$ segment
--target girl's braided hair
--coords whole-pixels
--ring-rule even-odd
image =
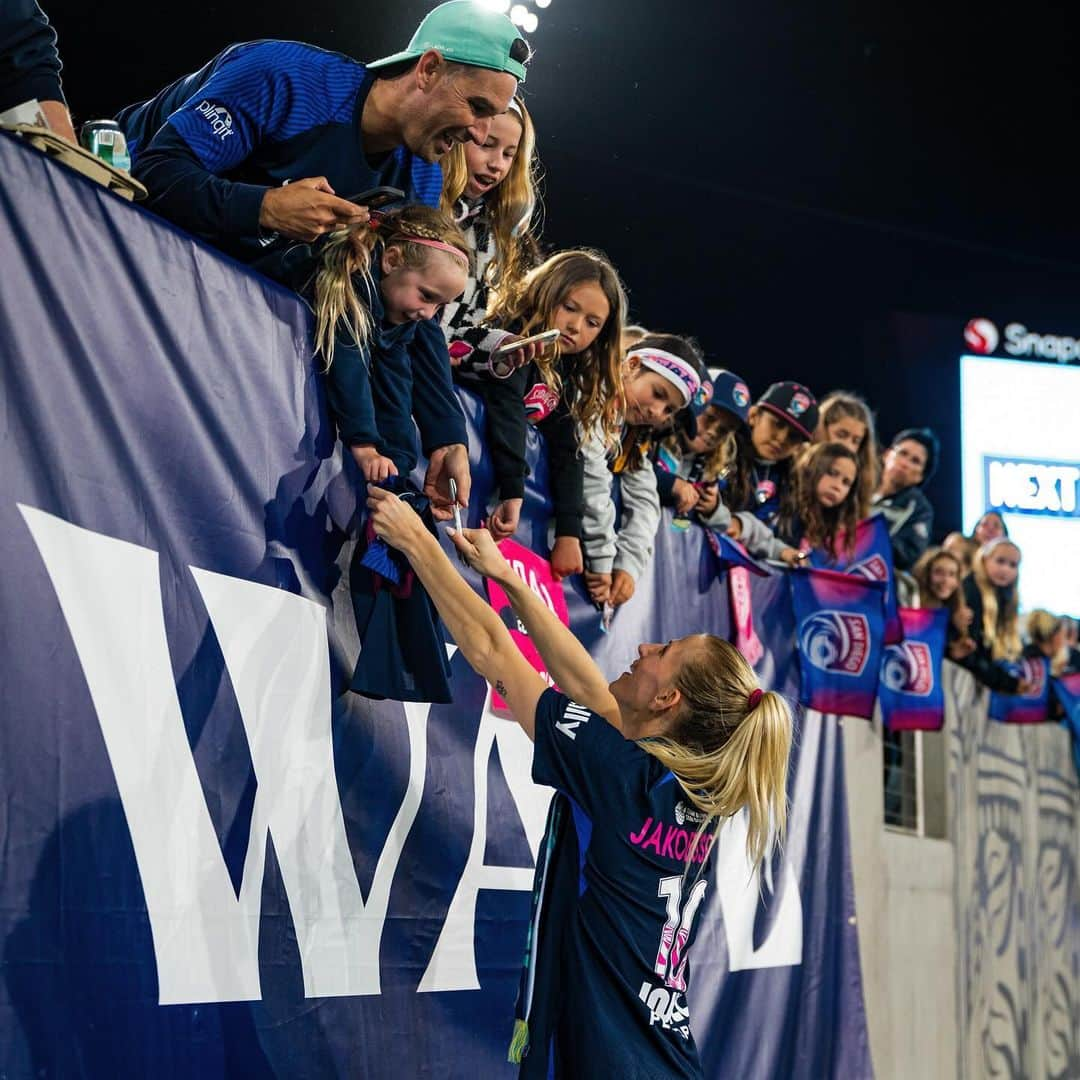
[[[472,261],[465,235],[448,215],[439,210],[423,205],[409,205],[398,210],[373,214],[369,223],[336,231],[326,240],[314,279],[316,327],[315,342],[328,370],[332,362],[336,335],[342,330],[361,350],[367,343],[373,330],[369,307],[374,288],[370,272],[377,245],[400,248],[404,268],[419,269],[436,257],[453,258],[449,253],[443,253],[411,240],[431,240],[449,244],[462,253],[471,269]]]

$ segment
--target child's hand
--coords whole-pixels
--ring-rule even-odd
[[[803,553],[797,549],[792,547],[786,547],[780,553],[780,559],[786,564],[791,567],[797,567],[803,562],[804,558]]]
[[[974,652],[976,648],[976,642],[970,637],[966,636],[948,644],[947,649],[949,657],[955,661],[963,660]]]
[[[562,578],[582,573],[584,569],[583,555],[580,541],[574,536],[557,536],[551,552],[550,560],[553,574],[556,580],[562,580]]]
[[[635,582],[633,577],[625,570],[618,569],[613,572],[611,586],[608,598],[608,602],[613,606],[617,607],[629,600],[633,596],[635,589]]]
[[[714,512],[719,502],[719,493],[718,487],[715,483],[706,485],[699,490],[699,497],[696,509],[699,515],[708,516]]]
[[[971,608],[964,604],[960,604],[954,612],[952,616],[952,621],[957,630],[966,636],[967,632],[973,621],[973,612]]]
[[[367,482],[372,483],[383,482],[391,476],[398,476],[398,470],[390,458],[380,455],[373,445],[355,445],[350,448],[353,457]]]
[[[1031,680],[1021,678],[1014,693],[1018,695],[1026,695],[1030,694],[1033,688],[1033,684]]]
[[[741,521],[737,515],[733,515],[729,524],[726,530],[727,535],[736,540],[741,539],[742,529]]]
[[[585,571],[584,575],[585,583],[591,599],[596,604],[601,605],[608,602],[612,583],[612,573],[600,573]]]
[[[700,494],[697,488],[691,483],[681,478],[676,478],[671,489],[675,500],[675,508],[679,514],[689,513],[699,502]]]
[[[523,498],[512,498],[501,501],[490,517],[488,523],[488,528],[493,538],[497,541],[510,537],[516,530],[518,526],[523,502]]]
[[[423,488],[424,494],[430,499],[433,516],[438,520],[448,520],[453,516],[449,490],[449,481],[452,477],[457,483],[458,503],[463,510],[468,507],[471,486],[468,453],[464,444],[452,444],[435,449],[431,454]]]

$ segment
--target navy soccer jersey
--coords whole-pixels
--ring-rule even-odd
[[[695,925],[711,887],[707,874],[712,836],[704,835],[688,865],[687,858],[702,819],[669,770],[602,718],[554,690],[547,690],[537,704],[533,780],[556,788],[567,798],[570,822],[551,856],[540,906],[539,943],[533,995],[541,1021],[523,1065],[523,1074],[580,1077],[661,1078],[702,1075],[685,998]],[[568,857],[577,864],[567,873]]]
[[[297,42],[266,40],[232,45],[196,72],[175,81],[150,100],[121,110],[116,119],[125,131],[133,161],[133,175],[149,189],[148,207],[248,263],[263,255],[274,237],[259,234],[259,213],[266,188],[305,178],[325,176],[338,195],[347,198],[384,184],[402,189],[411,200],[437,206],[443,181],[440,166],[417,158],[404,147],[373,157],[364,152],[360,123],[364,102],[374,79],[365,66],[349,57]]]

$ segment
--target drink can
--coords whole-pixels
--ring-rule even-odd
[[[103,119],[84,122],[80,132],[81,143],[89,151],[114,167],[129,172],[131,163],[127,148],[125,135],[116,122],[109,119]]]

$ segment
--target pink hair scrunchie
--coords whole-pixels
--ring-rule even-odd
[[[748,709],[751,710],[755,709],[762,699],[764,692],[761,688],[756,688],[748,695]]]

